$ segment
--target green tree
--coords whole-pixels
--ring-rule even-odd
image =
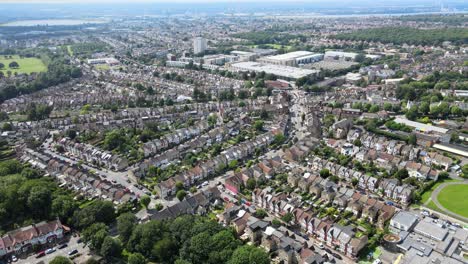
[[[104,148],[107,150],[113,150],[119,148],[121,148],[126,142],[127,141],[125,136],[120,130],[116,129],[106,134],[104,140]]]
[[[452,106],[450,110],[451,114],[454,116],[461,116],[463,115],[463,111],[457,106]]]
[[[147,208],[151,201],[151,199],[148,195],[144,195],[140,198],[140,202],[143,207]]]
[[[99,251],[100,250],[105,238],[108,236],[108,228],[105,224],[101,223],[96,223],[84,229],[82,233],[82,237],[84,241],[88,243],[91,248]]]
[[[130,254],[128,258],[128,264],[145,264],[147,263],[145,258],[142,254],[138,253],[132,253],[134,254]]]
[[[427,102],[422,102],[419,106],[418,108],[420,112],[424,114],[428,114],[430,110],[430,104]]]
[[[93,203],[74,213],[73,220],[75,227],[80,228],[84,228],[89,226],[95,223],[100,222],[108,224],[114,221],[116,216],[115,215],[115,210],[113,204],[109,201],[102,201],[98,200]]]
[[[183,190],[179,190],[176,194],[176,196],[179,200],[180,201],[181,201],[185,198],[186,194],[187,193]]]
[[[417,143],[417,139],[415,134],[411,134],[408,138],[408,143],[414,145],[418,144]]]
[[[449,173],[445,171],[443,171],[439,173],[438,178],[442,180],[444,179],[448,179],[449,177]]]
[[[151,254],[153,259],[158,262],[163,263],[173,263],[173,259],[177,254],[177,246],[175,242],[170,238],[169,237],[165,237],[154,244]]]
[[[255,121],[254,126],[255,130],[260,131],[262,131],[263,130],[264,122],[260,120],[256,120],[258,121]]]
[[[466,178],[468,178],[468,164],[466,164],[462,166],[462,170],[461,177]]]
[[[256,208],[255,216],[261,219],[262,219],[267,216],[268,216],[267,212],[263,209],[259,208],[257,210]]]
[[[418,116],[417,106],[414,106],[412,107],[407,111],[405,115],[407,119],[412,120],[416,120]]]
[[[281,220],[286,223],[288,224],[294,219],[294,215],[291,213],[289,212],[287,213],[281,217]]]
[[[380,110],[378,105],[372,105],[369,110],[369,112],[374,113],[378,112]]]
[[[119,238],[121,239],[124,244],[126,244],[130,237],[137,222],[137,219],[135,215],[131,213],[124,213],[117,217],[117,229],[119,234]]]
[[[249,178],[247,181],[246,185],[247,189],[252,190],[254,190],[257,184],[256,180],[254,179],[256,178]]]
[[[325,169],[321,169],[319,173],[322,178],[328,178],[330,175],[330,171],[328,169],[324,168]]]
[[[384,110],[387,111],[392,111],[392,110],[393,107],[391,103],[384,103]]]
[[[61,256],[57,256],[48,263],[50,264],[72,264],[73,262],[69,259],[67,257]]]
[[[9,67],[13,69],[19,68],[19,64],[15,61],[13,61],[9,63]]]
[[[246,245],[236,249],[233,254],[228,263],[229,264],[266,264],[270,263],[270,259],[267,253],[263,249],[248,245]]]
[[[36,170],[31,168],[25,168],[21,171],[21,175],[26,178],[29,179],[36,179],[40,177],[41,176],[39,172],[39,171]]]
[[[108,260],[109,260],[115,257],[119,257],[121,253],[122,249],[122,247],[119,240],[113,238],[109,236],[106,236],[104,240],[100,249],[100,252],[101,256]]]

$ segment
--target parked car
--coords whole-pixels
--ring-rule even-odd
[[[336,253],[332,253],[332,255],[336,258],[340,260],[342,260],[342,259],[341,255],[340,255]]]
[[[40,258],[46,255],[45,251],[43,251],[39,252],[36,256],[36,258]]]
[[[50,248],[46,250],[45,251],[46,254],[50,254],[56,251],[56,249],[52,247],[53,248]]]
[[[78,238],[77,243],[81,243],[82,241],[82,239],[80,238]]]
[[[68,253],[69,257],[70,256],[74,255],[78,253],[78,251],[79,250],[75,249],[69,252]]]
[[[11,256],[11,261],[13,262],[17,262],[18,260],[18,258],[14,255]]]
[[[58,249],[62,249],[67,247],[69,245],[65,243],[64,244],[60,244],[58,247]]]

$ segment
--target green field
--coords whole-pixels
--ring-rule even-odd
[[[442,189],[437,198],[441,205],[445,208],[451,211],[464,217],[468,217],[468,184],[460,184],[456,185],[449,185]]]
[[[257,48],[259,46],[267,46],[273,49],[281,49],[282,47],[286,50],[289,50],[293,47],[289,45],[272,44],[265,44],[263,45],[251,45],[252,48]]]
[[[106,64],[97,64],[93,66],[98,70],[110,70],[110,66]]]
[[[443,183],[454,182],[456,182],[460,180],[450,179],[444,179],[446,180],[441,180],[434,184],[434,186],[432,188],[425,192],[421,195],[422,199],[421,200],[421,204],[423,204],[427,202],[431,196],[432,192],[439,186]]]
[[[9,55],[0,55],[0,63],[4,63],[4,67],[1,71],[6,75],[8,71],[11,71],[13,75],[16,72],[21,73],[25,73],[29,74],[33,72],[43,72],[47,71],[47,68],[43,61],[39,59],[34,57],[32,58],[21,58],[17,55],[13,55],[12,54],[11,59]],[[19,64],[19,68],[11,68],[10,69],[9,64],[14,61],[15,61]],[[8,58],[5,57],[8,56]]]
[[[70,45],[65,46],[67,47],[67,50],[70,56],[73,56],[74,54],[72,49]]]

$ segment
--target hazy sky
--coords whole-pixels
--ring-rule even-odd
[[[221,3],[219,2],[226,3],[253,2],[284,2],[282,3],[294,2],[315,3],[319,2],[323,3],[330,2],[350,2],[350,0],[288,0],[0,0],[0,3],[117,3],[129,3],[133,2],[152,3]]]

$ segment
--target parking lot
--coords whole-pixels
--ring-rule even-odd
[[[58,250],[57,246],[53,247],[57,250],[54,252],[41,257],[37,258],[37,254],[33,254],[28,257],[24,259],[20,259],[16,262],[13,263],[24,264],[29,264],[48,263],[54,258],[57,256],[64,256],[69,257],[68,253],[76,249],[79,252],[76,254],[87,255],[89,252],[89,247],[85,246],[85,244],[83,243],[78,243],[78,241],[79,237],[71,237],[69,241],[67,242],[68,246],[64,248]]]

